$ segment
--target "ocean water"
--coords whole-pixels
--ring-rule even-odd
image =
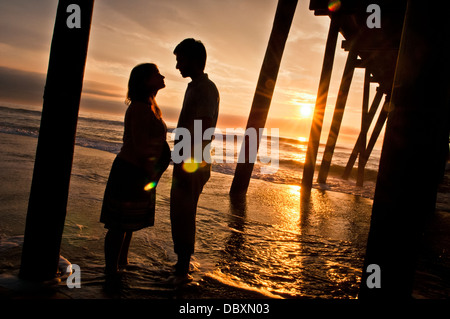
[[[342,181],[339,176],[351,152],[350,148],[337,146],[328,185],[315,185],[311,199],[300,202],[299,187],[302,167],[307,145],[304,141],[280,137],[277,146],[264,151],[270,161],[276,162],[274,156],[278,156],[279,169],[273,174],[260,174],[262,164],[257,161],[247,198],[230,198],[228,193],[236,163],[217,163],[213,165],[214,173],[200,199],[197,216],[197,235],[196,252],[193,258],[195,284],[182,291],[175,291],[163,281],[171,274],[175,261],[170,234],[169,203],[171,168],[164,174],[157,190],[157,213],[155,226],[135,233],[130,252],[130,265],[125,272],[120,289],[105,290],[105,279],[103,275],[103,242],[105,231],[98,221],[103,193],[110,167],[116,153],[120,150],[124,124],[120,117],[80,114],[68,209],[61,251],[62,255],[82,268],[82,289],[66,289],[64,282],[60,283],[61,293],[71,298],[213,298],[219,296],[233,298],[263,295],[276,298],[356,298],[358,291],[370,217],[374,181],[369,178],[364,188],[356,187],[354,181]],[[0,131],[2,138],[3,177],[15,180],[12,186],[0,196],[5,201],[0,213],[0,284],[13,286],[11,277],[19,266],[24,220],[26,213],[28,191],[33,165],[33,148],[39,130],[40,112],[29,108],[0,107]],[[240,149],[238,143],[223,146],[226,157],[236,160]],[[368,163],[369,177],[377,168],[377,153]],[[173,143],[169,133],[169,143],[172,148]],[[20,161],[20,175],[17,166]]]
[[[307,149],[307,140],[298,139],[276,136],[272,139],[263,136],[253,171],[252,177],[276,183],[295,185],[300,185],[302,172]],[[88,113],[81,113],[79,117],[76,138],[76,145],[105,151],[117,154],[120,150],[122,144],[123,128],[123,117]],[[349,181],[344,181],[340,178],[351,154],[353,145],[340,145],[338,140],[333,156],[327,185],[313,185],[337,191],[371,198],[373,194],[380,155],[380,150],[374,149],[366,165],[365,174],[365,187],[356,187],[354,180],[357,168],[357,160],[353,168],[352,177]],[[0,133],[5,133],[36,137],[38,136],[41,112],[30,108],[16,108],[0,106]],[[218,128],[223,138],[214,140],[212,146],[217,151],[213,155],[213,170],[225,174],[233,175],[240,152],[243,134],[234,128],[231,133],[237,137],[229,139],[226,128]],[[174,126],[168,123],[169,132],[168,137],[169,145],[173,150]],[[320,164],[323,154],[324,145],[320,145],[317,158],[316,171]],[[269,135],[273,133],[269,130],[264,133]],[[227,139],[234,142],[227,142]]]

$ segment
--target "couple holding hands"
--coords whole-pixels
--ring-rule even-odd
[[[165,87],[164,78],[155,64],[145,63],[133,68],[130,75],[126,102],[128,107],[125,115],[123,145],[113,163],[105,191],[100,220],[108,230],[105,239],[105,274],[110,275],[117,274],[119,267],[128,264],[128,250],[133,232],[154,225],[156,186],[160,178],[169,165],[171,158],[171,151],[166,140],[167,128],[155,99],[157,92]],[[183,163],[174,163],[170,199],[170,216],[174,249],[178,257],[172,282],[178,284],[192,280],[189,271],[190,258],[194,251],[197,202],[204,186],[210,177],[211,165],[203,161],[195,171],[183,170]],[[204,72],[207,54],[203,42],[190,38],[181,42],[175,49],[176,67],[184,78],[189,76],[192,80],[187,87],[177,127],[187,129],[193,137],[194,120],[201,120],[203,130],[216,127],[219,105],[219,94],[215,85]],[[195,146],[191,145],[191,155]]]

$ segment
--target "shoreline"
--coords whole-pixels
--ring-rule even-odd
[[[357,241],[364,238],[367,230],[367,214],[372,201],[362,198],[356,201],[355,196],[330,192],[323,198],[324,191],[314,190],[320,201],[324,199],[326,214],[322,217],[311,202],[311,221],[299,219],[299,187],[272,183],[262,180],[252,179],[245,201],[234,207],[230,202],[229,189],[232,179],[231,175],[213,172],[200,198],[197,215],[198,232],[195,259],[201,266],[201,270],[192,275],[202,285],[185,293],[184,298],[226,298],[249,299],[282,296],[286,298],[311,298],[314,290],[292,296],[288,293],[272,291],[266,289],[251,278],[252,273],[243,268],[244,273],[235,278],[233,268],[242,266],[235,256],[247,253],[242,246],[254,247],[253,240],[264,241],[256,245],[269,244],[266,258],[272,259],[270,251],[277,255],[281,249],[286,250],[281,257],[296,266],[295,260],[304,258],[301,252],[291,251],[290,247],[303,238],[314,240],[322,238],[321,229],[311,228],[299,229],[299,223],[321,223],[319,227],[325,227],[328,237],[323,239],[324,245],[339,250],[339,242],[349,239]],[[76,146],[74,158],[65,226],[60,253],[72,263],[79,264],[82,269],[88,268],[89,272],[84,280],[97,291],[80,293],[70,290],[71,299],[83,299],[93,293],[98,294],[97,298],[111,298],[104,295],[99,286],[102,279],[103,256],[102,247],[105,230],[98,220],[106,180],[115,154],[97,150]],[[171,168],[163,174],[157,189],[157,209],[155,226],[151,229],[137,233],[135,237],[136,245],[130,252],[130,257],[136,265],[136,269],[127,273],[140,282],[141,264],[150,262],[162,269],[155,274],[151,269],[156,282],[169,271],[176,260],[171,247],[170,224],[168,217],[171,172]],[[20,169],[3,171],[8,179],[23,180],[16,189],[10,188],[10,193],[20,193],[20,206],[10,197],[9,202],[13,207],[9,215],[16,215],[17,222],[10,231],[2,230],[2,237],[22,236],[33,167],[34,151],[37,138],[0,134],[0,138],[6,150],[0,157],[1,162],[6,161],[11,168],[17,166],[17,160],[6,155],[20,149],[19,156],[25,159]],[[344,221],[338,222],[347,224],[347,217],[360,219],[364,230],[356,234],[349,230],[343,232],[333,226],[333,219],[339,220],[349,214]],[[359,217],[356,211],[334,211],[333,204],[348,201],[366,212]],[[16,271],[20,258],[20,241],[14,253],[15,263],[0,258],[0,262],[13,264],[8,269]],[[140,246],[145,248],[148,244],[159,252],[155,257],[151,253],[139,251]],[[351,271],[355,273],[348,280],[356,280],[360,261],[359,256]],[[154,296],[168,298],[167,292],[156,291]],[[314,260],[321,254],[305,252]],[[281,273],[279,278],[290,285],[290,279],[284,279]],[[266,262],[254,260],[262,265],[252,267],[264,267]],[[143,293],[138,291],[130,293],[141,297]],[[209,229],[212,221],[217,230]],[[300,277],[304,269],[296,269]],[[287,237],[278,243],[278,236]],[[264,285],[271,283],[271,274]],[[268,236],[276,236],[267,242]],[[326,268],[335,266],[323,264]],[[8,152],[7,145],[13,148]],[[320,245],[313,250],[322,249]],[[146,296],[153,295],[147,291]],[[327,276],[325,271],[321,276]]]
[[[233,272],[225,273],[235,262],[232,254],[222,261],[223,242],[226,246],[237,238],[244,243],[257,234],[248,233],[249,223],[253,223],[257,232],[259,225],[272,225],[268,232],[279,232],[294,242],[299,238],[325,238],[318,247],[334,245],[335,240],[356,244],[363,251],[368,230],[372,203],[371,199],[326,190],[314,189],[313,199],[305,212],[299,205],[299,186],[277,184],[262,180],[252,179],[246,198],[244,216],[241,211],[233,211],[230,207],[228,188],[233,176],[212,171],[212,176],[200,198],[199,207],[199,229],[203,232],[199,235],[200,251],[195,254],[203,269],[194,275],[199,286],[191,287],[180,294],[182,299],[257,299],[284,296],[279,292],[273,295],[265,293],[262,287],[254,290],[254,283],[246,284],[233,280]],[[102,253],[100,247],[105,232],[98,221],[101,200],[109,170],[115,155],[104,151],[76,146],[61,255],[89,270],[84,280],[91,291],[81,293],[74,290],[68,291],[58,286],[54,298],[85,299],[105,299],[116,298],[104,294],[101,288]],[[13,254],[0,257],[0,263],[8,264],[3,275],[14,272],[20,259],[20,238],[23,232],[34,160],[36,138],[5,134],[0,134],[4,151],[0,157],[5,169],[1,173],[2,180],[13,182],[9,187],[3,187],[0,196],[4,205],[0,213],[1,239],[8,238]],[[450,243],[446,230],[450,222],[450,215],[444,206],[437,213],[427,232],[427,246],[423,250],[418,268],[415,298],[444,298],[448,290],[448,281],[440,282],[450,264],[449,252],[441,249],[439,243]],[[163,176],[157,190],[157,221],[155,229],[136,235],[137,245],[145,245],[148,240],[157,248],[170,246],[170,238],[160,238],[159,234],[168,234],[170,226],[167,219],[171,172],[170,168]],[[178,295],[174,291],[161,289],[130,292],[130,299],[151,298],[171,299]],[[167,273],[169,265],[175,261],[173,251],[163,249],[160,256],[165,262],[160,266],[153,265],[162,268],[150,282],[157,282],[161,276]],[[216,234],[208,232],[211,211],[220,217],[224,214],[228,216],[222,226],[223,233]],[[136,270],[127,271],[131,290],[134,284],[133,280],[141,281],[142,270],[139,259]],[[15,299],[17,293],[0,289],[0,295]],[[340,243],[326,258],[333,258],[342,248]],[[355,276],[359,273],[360,255],[353,267]],[[299,295],[294,299],[312,299],[311,292],[303,296]],[[353,224],[358,226],[342,232],[342,227]],[[212,246],[208,241],[210,236],[218,236]],[[140,251],[131,251],[131,257],[139,257]],[[315,261],[322,253],[310,255]],[[242,254],[233,245],[233,254]],[[293,262],[298,254],[293,251]],[[346,207],[355,205],[352,211]],[[211,249],[216,252],[210,257]],[[0,280],[0,287],[4,281]]]

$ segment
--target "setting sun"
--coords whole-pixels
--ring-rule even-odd
[[[312,116],[313,112],[313,108],[312,105],[308,104],[301,104],[299,107],[299,112],[301,116],[301,117],[306,118]]]
[[[289,103],[293,106],[297,108],[297,113],[299,117],[304,118],[308,118],[312,117],[314,109],[315,101],[316,96],[312,94],[304,92],[294,92],[292,97]]]

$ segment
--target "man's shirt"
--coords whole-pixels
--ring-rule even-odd
[[[177,126],[179,128],[183,127],[189,130],[191,137],[191,144],[193,147],[194,139],[194,120],[202,120],[202,129],[215,128],[217,123],[219,108],[220,97],[216,85],[209,79],[207,74],[204,74],[188,84],[185,95],[181,112],[179,118]],[[203,139],[203,147],[207,144],[210,145],[211,139]],[[203,135],[203,131],[198,133]],[[191,157],[195,156],[191,153]]]

